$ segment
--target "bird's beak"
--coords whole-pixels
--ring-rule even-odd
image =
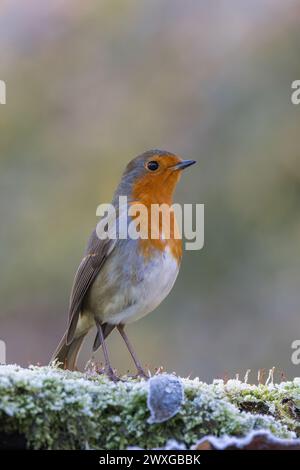
[[[183,160],[173,166],[172,167],[173,170],[182,170],[196,163],[196,161],[194,160]]]

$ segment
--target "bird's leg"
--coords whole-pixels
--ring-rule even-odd
[[[105,372],[109,379],[110,379],[115,382],[120,380],[114,372],[113,368],[111,366],[109,358],[108,352],[105,341],[101,324],[100,323],[96,321],[96,324],[103,352],[104,356],[105,364]]]
[[[138,374],[136,375],[147,379],[149,378],[149,377],[143,368],[135,353],[127,335],[126,334],[124,329],[124,325],[121,324],[117,326],[117,328],[121,335],[128,349],[137,369]]]

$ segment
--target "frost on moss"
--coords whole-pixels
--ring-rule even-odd
[[[25,369],[15,366],[0,366],[0,430],[6,437],[20,435],[25,437],[27,446],[36,449],[125,449],[130,446],[145,448],[155,448],[164,446],[166,442],[173,439],[189,448],[206,435],[223,436],[243,436],[256,429],[264,429],[279,437],[292,439],[300,434],[300,379],[275,385],[250,385],[234,380],[229,380],[226,384],[220,379],[209,385],[198,380],[181,379],[184,395],[182,403],[178,407],[176,414],[163,422],[155,423],[149,422],[151,413],[148,407],[150,382],[129,380],[115,384],[100,375],[91,375],[65,371],[52,367],[32,367]]]

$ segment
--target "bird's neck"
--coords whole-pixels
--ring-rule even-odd
[[[166,204],[170,206],[173,204],[173,195],[174,191],[170,191],[170,189],[161,187],[159,188],[154,188],[153,187],[151,191],[147,191],[147,187],[145,190],[140,190],[133,191],[132,195],[132,199],[144,205],[149,208],[153,204],[160,204],[158,205]]]

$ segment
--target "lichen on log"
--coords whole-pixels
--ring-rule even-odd
[[[167,374],[156,375],[151,381],[137,380],[128,378],[115,384],[102,375],[65,371],[52,367],[40,367],[32,366],[26,369],[14,365],[0,366],[0,440],[2,448],[65,449],[126,449],[130,447],[149,449],[163,447],[171,440],[187,448],[191,448],[205,436],[230,436],[243,437],[256,430],[264,430],[279,438],[294,440],[300,433],[300,379],[296,377],[293,381],[264,385],[250,385],[237,380],[216,380],[211,384],[207,384],[197,379],[186,379]]]

